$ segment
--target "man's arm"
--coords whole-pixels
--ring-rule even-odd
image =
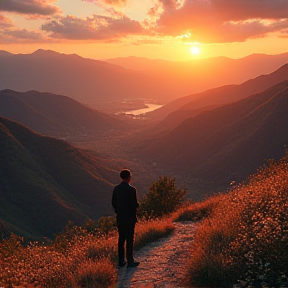
[[[137,191],[135,187],[133,187],[133,200],[132,201],[133,205],[135,208],[136,210],[139,206],[139,204],[137,198]]]
[[[117,200],[115,188],[114,188],[112,196],[112,202],[111,200],[112,204],[112,205],[114,209],[115,213],[117,213]]]

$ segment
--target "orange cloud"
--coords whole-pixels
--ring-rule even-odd
[[[59,17],[42,25],[42,30],[49,32],[51,37],[56,38],[60,38],[78,40],[110,40],[115,39],[129,35],[134,34],[141,34],[143,31],[143,29],[139,22],[132,20],[126,16],[119,17],[115,18],[104,16],[96,15],[91,16],[84,19],[75,17],[73,16]]]
[[[22,14],[28,14],[43,15],[47,16],[48,15],[52,15],[57,13],[60,12],[60,8],[57,6],[53,5],[51,0],[2,0],[4,1],[0,1],[0,11],[12,12]]]
[[[0,15],[0,29],[11,27],[14,27],[14,25],[10,19],[2,15]],[[1,29],[0,31],[1,33]]]
[[[27,43],[27,41],[32,42],[41,42],[44,40],[42,34],[41,34],[38,32],[34,31],[30,31],[26,29],[15,29],[13,30],[6,30],[2,36],[2,37],[0,35],[0,40],[2,39],[4,43],[5,42],[12,43],[17,43],[22,42]],[[5,40],[4,38],[5,36]]]
[[[127,1],[125,0],[81,0],[84,1],[89,2],[93,2],[97,3],[102,4],[102,3],[110,5],[117,5],[115,6],[122,5],[120,6],[125,5],[126,5]]]
[[[284,30],[282,30],[280,36],[278,37],[283,38],[288,38],[288,29]]]
[[[184,1],[174,0],[158,0],[158,4],[149,11],[150,17],[154,18],[156,31],[164,35],[169,35],[176,36],[189,31],[192,33],[191,40],[202,42],[233,42],[244,41],[250,38],[262,37],[271,32],[280,32],[288,27],[287,19],[288,1],[284,0],[275,0],[271,1],[265,0],[243,0],[239,1],[233,0],[196,0],[192,1],[188,0]]]
[[[30,31],[26,29],[18,29],[10,19],[2,15],[0,15],[0,43],[20,43],[25,42],[23,43],[32,42],[43,42],[44,39],[42,35],[39,31]]]
[[[84,18],[73,16],[64,16],[58,13],[61,9],[55,5],[55,0],[0,0],[0,11],[6,11],[28,15],[29,20],[34,18],[46,21],[40,28],[42,31],[37,30],[33,31],[26,30],[21,27],[15,27],[9,19],[0,15],[0,27],[1,41],[5,41],[5,34],[9,41],[13,41],[26,39],[30,41],[45,41],[54,39],[87,40],[113,42],[121,40],[135,34],[136,44],[145,43],[157,43],[167,36],[176,37],[183,34],[190,35],[182,38],[184,42],[219,43],[243,42],[248,39],[264,37],[269,33],[278,33],[279,37],[286,38],[288,29],[288,0],[178,0],[155,0],[155,5],[148,11],[146,19],[141,23],[123,14],[119,7],[128,4],[128,0],[82,0],[98,4],[104,14],[111,16],[94,15]]]
[[[104,3],[111,5],[119,5],[126,4],[126,0],[104,0]]]

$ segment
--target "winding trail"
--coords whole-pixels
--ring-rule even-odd
[[[117,288],[173,288],[175,287],[182,288],[186,287],[184,283],[186,270],[185,268],[185,264],[190,255],[190,248],[194,235],[196,224],[192,222],[175,223],[175,230],[167,237],[163,238],[151,243],[140,250],[134,253],[135,259],[141,263],[137,268],[127,268],[126,266],[118,269],[118,284]]]

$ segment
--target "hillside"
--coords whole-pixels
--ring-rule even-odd
[[[188,118],[177,127],[166,135],[140,142],[133,148],[144,158],[157,163],[157,165],[175,173],[180,171],[188,177],[210,180],[226,183],[233,180],[239,181],[244,179],[270,158],[278,159],[284,155],[285,150],[284,146],[288,144],[288,131],[287,127],[288,119],[288,80],[269,88],[264,92],[256,94],[244,99],[201,114],[195,117]]]
[[[239,85],[228,85],[205,91],[206,92],[194,94],[177,99],[152,112],[146,114],[149,119],[161,120],[167,117],[163,122],[164,126],[174,125],[174,123],[180,124],[185,119],[183,115],[188,118],[187,116],[194,116],[196,111],[200,109],[205,110],[205,106],[209,109],[212,105],[221,105],[226,104],[243,99],[253,94],[261,92],[276,84],[288,79],[288,64],[285,64],[277,70],[267,75],[262,75],[263,72],[259,73],[261,76],[249,80]],[[161,126],[162,122],[158,125]]]
[[[105,167],[105,163],[94,154],[73,147],[65,141],[39,135],[19,124],[4,118],[0,117],[0,143],[1,147],[0,154],[0,217],[8,226],[10,230],[27,237],[39,237],[44,236],[53,237],[54,233],[59,232],[70,220],[78,224],[83,224],[88,217],[94,219],[111,213],[110,204],[110,192],[112,188],[111,182],[118,178],[118,173]]]
[[[105,114],[89,108],[78,102],[68,97],[57,95],[50,93],[42,93],[35,91],[30,91],[23,93],[10,90],[2,90],[0,93],[0,116],[5,117],[20,123],[37,132],[45,135],[66,137],[65,136],[89,133],[96,133],[100,131],[115,129],[119,129],[121,123],[117,120]]]
[[[259,57],[251,56],[250,62],[256,64],[251,67],[259,67],[251,74],[252,68],[247,69],[246,65],[242,65],[242,59],[236,60],[222,57],[213,59],[205,59],[186,62],[168,62],[168,66],[164,65],[162,70],[138,71],[123,68],[117,65],[102,61],[83,58],[77,55],[67,55],[49,51],[39,50],[31,54],[20,54],[0,53],[0,90],[7,89],[22,91],[36,90],[42,92],[48,91],[52,93],[69,96],[76,100],[94,107],[103,106],[103,102],[108,103],[125,99],[153,99],[162,103],[167,103],[182,96],[229,84],[237,84],[257,75],[264,71],[271,72],[288,61],[288,55],[263,56],[265,60],[254,60]],[[274,63],[271,67],[270,63]]]

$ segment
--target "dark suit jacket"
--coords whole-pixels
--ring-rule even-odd
[[[117,221],[120,222],[129,224],[130,223],[135,223],[137,222],[136,213],[137,208],[139,205],[137,201],[137,193],[135,187],[131,186],[131,185],[124,181],[114,187],[112,198],[112,205],[117,215]]]

